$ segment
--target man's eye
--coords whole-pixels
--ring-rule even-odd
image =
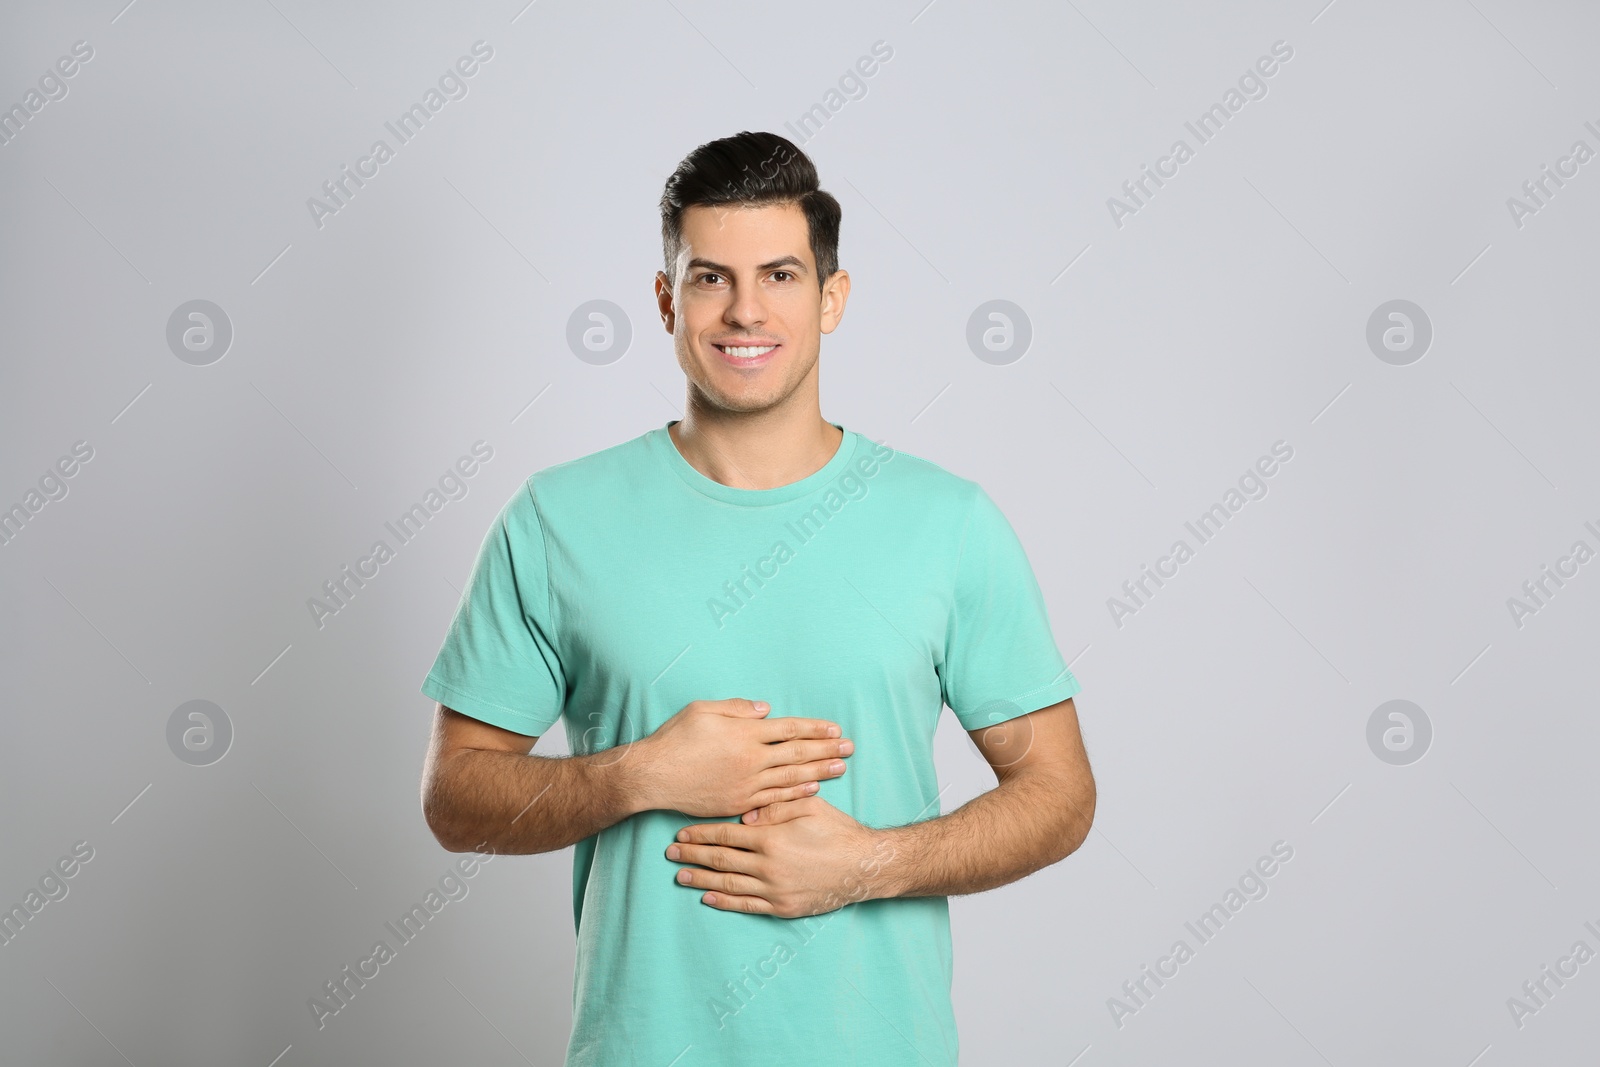
[[[792,278],[793,276],[791,272],[779,270],[774,272],[774,276],[781,275],[785,276],[787,278]]]

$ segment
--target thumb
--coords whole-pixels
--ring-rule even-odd
[[[764,701],[754,701],[743,698],[731,698],[720,702],[722,713],[738,717],[759,718],[766,716],[770,710],[770,705]]]

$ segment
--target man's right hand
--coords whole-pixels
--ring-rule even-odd
[[[639,785],[648,808],[675,810],[696,817],[736,816],[765,805],[816,794],[819,781],[844,774],[844,758],[853,752],[853,742],[842,737],[839,725],[825,720],[793,717],[765,718],[771,708],[767,703],[737,698],[691,702],[650,735],[634,743]]]

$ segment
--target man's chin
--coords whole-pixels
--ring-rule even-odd
[[[789,394],[749,393],[729,393],[700,385],[699,391],[704,399],[715,409],[730,414],[752,415],[767,412],[779,406]]]

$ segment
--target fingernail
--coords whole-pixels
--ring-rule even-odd
[[[770,710],[770,704],[763,701],[755,701],[752,706],[759,711],[766,711]]]
[[[844,761],[836,760],[830,763],[829,769],[834,774],[842,774],[845,769]]]
[[[671,860],[678,860],[680,857],[680,851],[676,844],[670,846],[666,851],[667,858]]]
[[[682,883],[689,883],[692,877],[692,873],[689,870],[685,869],[679,872],[677,878]]]
[[[681,830],[675,835],[677,841],[688,841],[688,834],[686,830]]]
[[[819,787],[819,783],[815,782],[807,782],[803,788],[806,793],[814,793],[818,791]]]
[[[841,733],[841,728],[835,725],[830,725],[826,732],[828,737],[838,737]]]
[[[841,755],[848,755],[852,754],[854,750],[854,746],[852,741],[847,740],[842,742],[841,741],[840,752]]]

